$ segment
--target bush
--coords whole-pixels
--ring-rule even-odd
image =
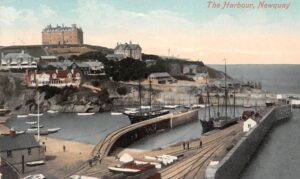
[[[117,93],[120,95],[126,95],[127,93],[128,92],[126,87],[121,87],[117,88]]]

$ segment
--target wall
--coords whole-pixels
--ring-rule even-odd
[[[220,162],[218,165],[212,166],[208,166],[206,170],[206,179],[234,179],[239,178],[240,174],[251,158],[265,136],[271,128],[277,121],[282,120],[288,119],[291,115],[291,111],[290,106],[286,105],[287,106],[275,107],[268,112],[262,119],[255,128],[253,128],[248,132],[244,134],[244,135],[238,142],[226,155]]]
[[[22,162],[22,155],[24,155],[25,164],[27,162],[39,160],[44,160],[45,158],[44,152],[43,148],[37,147],[31,149],[31,155],[28,155],[28,150],[26,149],[14,151],[12,151],[12,158],[7,158],[7,152],[1,152],[1,157],[3,158],[11,164],[21,164]]]
[[[179,126],[198,119],[198,110],[194,110],[192,111],[187,112],[182,114],[184,115],[173,115],[175,116],[170,119],[170,124],[171,128]]]

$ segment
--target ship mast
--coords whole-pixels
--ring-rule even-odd
[[[139,86],[138,84],[139,92],[139,112],[141,116],[141,104],[142,103],[141,99],[142,101],[141,96],[141,82],[139,78]]]
[[[37,119],[38,117],[37,126],[38,140],[39,142],[40,140],[40,114],[39,103],[39,99],[40,95],[39,94],[39,90],[38,92],[38,112]]]
[[[233,104],[234,102],[233,106],[234,104],[233,108],[234,106],[234,113],[233,111],[234,115],[233,113],[233,118],[235,118],[236,108],[235,104],[236,106],[236,99],[235,92],[235,88],[233,92],[234,98]]]
[[[149,98],[150,112],[151,110],[151,106],[152,104],[151,105],[152,98],[151,94],[152,96],[152,87],[151,83],[152,83],[150,79],[149,80],[149,90],[150,88],[149,93]]]
[[[227,79],[226,64],[226,59],[224,59],[225,63],[225,119],[227,119],[227,101],[228,95],[227,92],[228,94],[227,89]]]

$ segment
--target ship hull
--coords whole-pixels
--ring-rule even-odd
[[[206,121],[200,120],[202,127],[202,133],[206,133],[214,129],[213,122],[214,121],[209,120],[211,121]]]
[[[169,111],[165,110],[161,110],[163,111],[158,111],[145,113],[139,114],[141,113],[131,114],[126,114],[130,120],[131,124],[137,123],[140,122],[154,118],[160,116],[165,115],[169,113]]]

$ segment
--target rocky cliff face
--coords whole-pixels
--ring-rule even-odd
[[[38,102],[39,102],[41,112],[46,111],[50,109],[55,110],[62,112],[93,112],[106,111],[111,109],[111,102],[109,98],[109,94],[105,91],[98,92],[94,92],[88,89],[80,88],[82,89],[76,89],[68,88],[57,90],[54,92],[48,89],[43,88],[38,90],[31,88],[25,88],[23,84],[23,78],[22,74],[4,73],[0,73],[0,105],[11,110],[15,113],[20,114],[33,113],[37,111]]]

